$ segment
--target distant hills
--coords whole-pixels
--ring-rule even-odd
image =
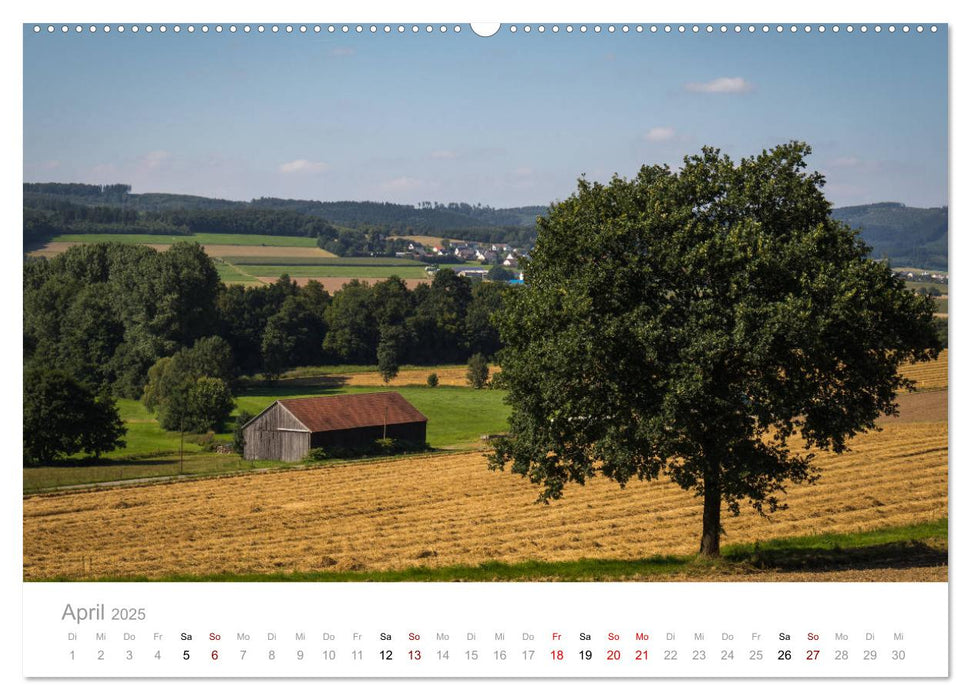
[[[162,214],[178,210],[194,211],[217,210],[267,210],[284,211],[323,219],[336,226],[355,229],[365,226],[391,227],[409,233],[478,240],[473,233],[487,234],[498,229],[509,229],[509,235],[533,230],[536,218],[547,210],[546,205],[514,208],[495,208],[479,204],[424,202],[414,205],[367,201],[339,201],[333,202],[272,198],[265,197],[248,201],[237,201],[176,194],[158,193],[132,194],[128,185],[112,185],[102,186],[71,183],[24,183],[24,207],[43,211],[56,210],[66,204],[102,207],[120,207],[150,214]]]
[[[479,204],[424,202],[414,205],[367,201],[343,201],[333,202],[272,198],[238,201],[168,193],[133,194],[129,185],[102,186],[71,183],[24,183],[25,225],[28,211],[38,232],[57,233],[58,222],[70,221],[76,229],[82,219],[99,218],[101,226],[125,226],[148,231],[161,227],[186,226],[191,230],[217,222],[230,229],[241,228],[244,222],[278,222],[273,228],[288,229],[290,235],[319,236],[317,224],[321,219],[339,228],[356,229],[372,226],[400,235],[419,234],[450,238],[521,244],[533,239],[536,217],[544,214],[548,207],[539,205],[513,208],[496,208]],[[948,208],[914,208],[893,201],[833,209],[833,217],[860,231],[863,238],[873,249],[872,257],[889,260],[893,266],[948,270]],[[76,210],[90,207],[98,208],[98,215]],[[123,209],[127,216],[112,214]],[[241,216],[228,215],[232,210]]]
[[[888,258],[894,267],[912,267],[946,271],[948,267],[948,208],[916,208],[893,202],[886,202],[865,205],[835,208],[832,216],[855,229],[860,229],[862,238],[873,248],[872,256],[879,259]]]

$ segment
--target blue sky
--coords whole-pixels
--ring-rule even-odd
[[[522,33],[477,37],[465,26],[460,34],[335,34],[125,33],[24,33],[24,180],[131,184],[136,192],[164,191],[240,199],[271,196],[327,200],[464,201],[503,206],[542,204],[570,195],[580,174],[596,180],[632,175],[642,163],[676,163],[709,144],[737,158],[796,138],[814,147],[811,166],[827,175],[827,195],[837,205],[897,200],[916,207],[947,204],[947,38],[944,26],[936,33],[726,33]]]

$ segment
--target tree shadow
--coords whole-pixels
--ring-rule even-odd
[[[350,381],[351,377],[346,375],[318,375],[299,377],[283,378],[272,381],[265,381],[254,384],[251,386],[263,388],[301,387],[338,388],[344,386]]]
[[[785,547],[766,549],[757,548],[743,552],[725,554],[726,560],[760,569],[785,572],[812,571],[846,571],[883,568],[892,569],[905,569],[948,565],[948,552],[946,542],[938,549],[924,542],[908,541],[855,547],[811,548]]]
[[[100,457],[101,458],[89,457],[67,458],[41,464],[23,464],[24,469],[51,469],[89,467],[128,467],[145,465],[150,466],[169,464],[178,464],[178,453],[167,452],[145,458],[130,456],[114,458]]]
[[[323,385],[305,384],[301,385],[285,384],[279,383],[265,383],[250,385],[241,390],[237,397],[265,397],[273,399],[292,397],[321,396],[334,395],[338,394],[342,384]]]

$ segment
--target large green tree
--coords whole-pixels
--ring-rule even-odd
[[[525,286],[507,298],[500,315],[502,381],[512,408],[509,437],[497,441],[491,468],[510,467],[543,487],[541,499],[559,498],[567,481],[583,483],[598,473],[621,483],[665,476],[704,499],[701,554],[718,555],[723,504],[734,515],[746,500],[761,514],[785,507],[780,497],[787,482],[813,482],[819,475],[811,460],[820,450],[845,451],[853,435],[874,428],[876,417],[896,411],[895,394],[911,385],[897,370],[901,362],[929,360],[938,354],[931,300],[909,292],[884,263],[868,259],[868,249],[854,231],[832,219],[820,174],[807,171],[808,145],[793,142],[736,163],[711,147],[685,159],[678,171],[665,166],[643,167],[634,179],[613,178],[607,185],[579,180],[578,191],[539,220],[537,243],[525,268]]]
[[[233,361],[229,345],[220,337],[201,338],[190,348],[184,348],[172,356],[159,359],[148,371],[148,381],[144,388],[142,401],[149,410],[156,412],[159,423],[165,430],[186,430],[196,432],[221,429],[235,406],[231,391]]]
[[[104,396],[99,397],[64,371],[40,368],[30,368],[24,372],[23,403],[24,418],[23,427],[24,462],[43,464],[78,452],[97,456],[126,445],[124,438],[126,431],[113,400]]]

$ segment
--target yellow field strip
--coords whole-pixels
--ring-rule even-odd
[[[559,561],[590,557],[628,558],[695,552],[700,531],[700,502],[669,482],[631,483],[625,490],[602,478],[592,480],[586,487],[568,486],[564,499],[548,506],[535,503],[538,488],[515,474],[488,472],[483,454],[471,453],[115,489],[97,492],[35,496],[24,498],[24,557],[25,579],[242,572],[385,569],[477,563],[491,559],[512,562],[534,559]],[[881,432],[857,437],[852,453],[818,459],[823,474],[817,486],[792,486],[788,498],[790,508],[765,520],[746,507],[739,518],[725,517],[725,543],[885,527],[937,519],[947,515],[947,426],[942,423],[893,423]]]

